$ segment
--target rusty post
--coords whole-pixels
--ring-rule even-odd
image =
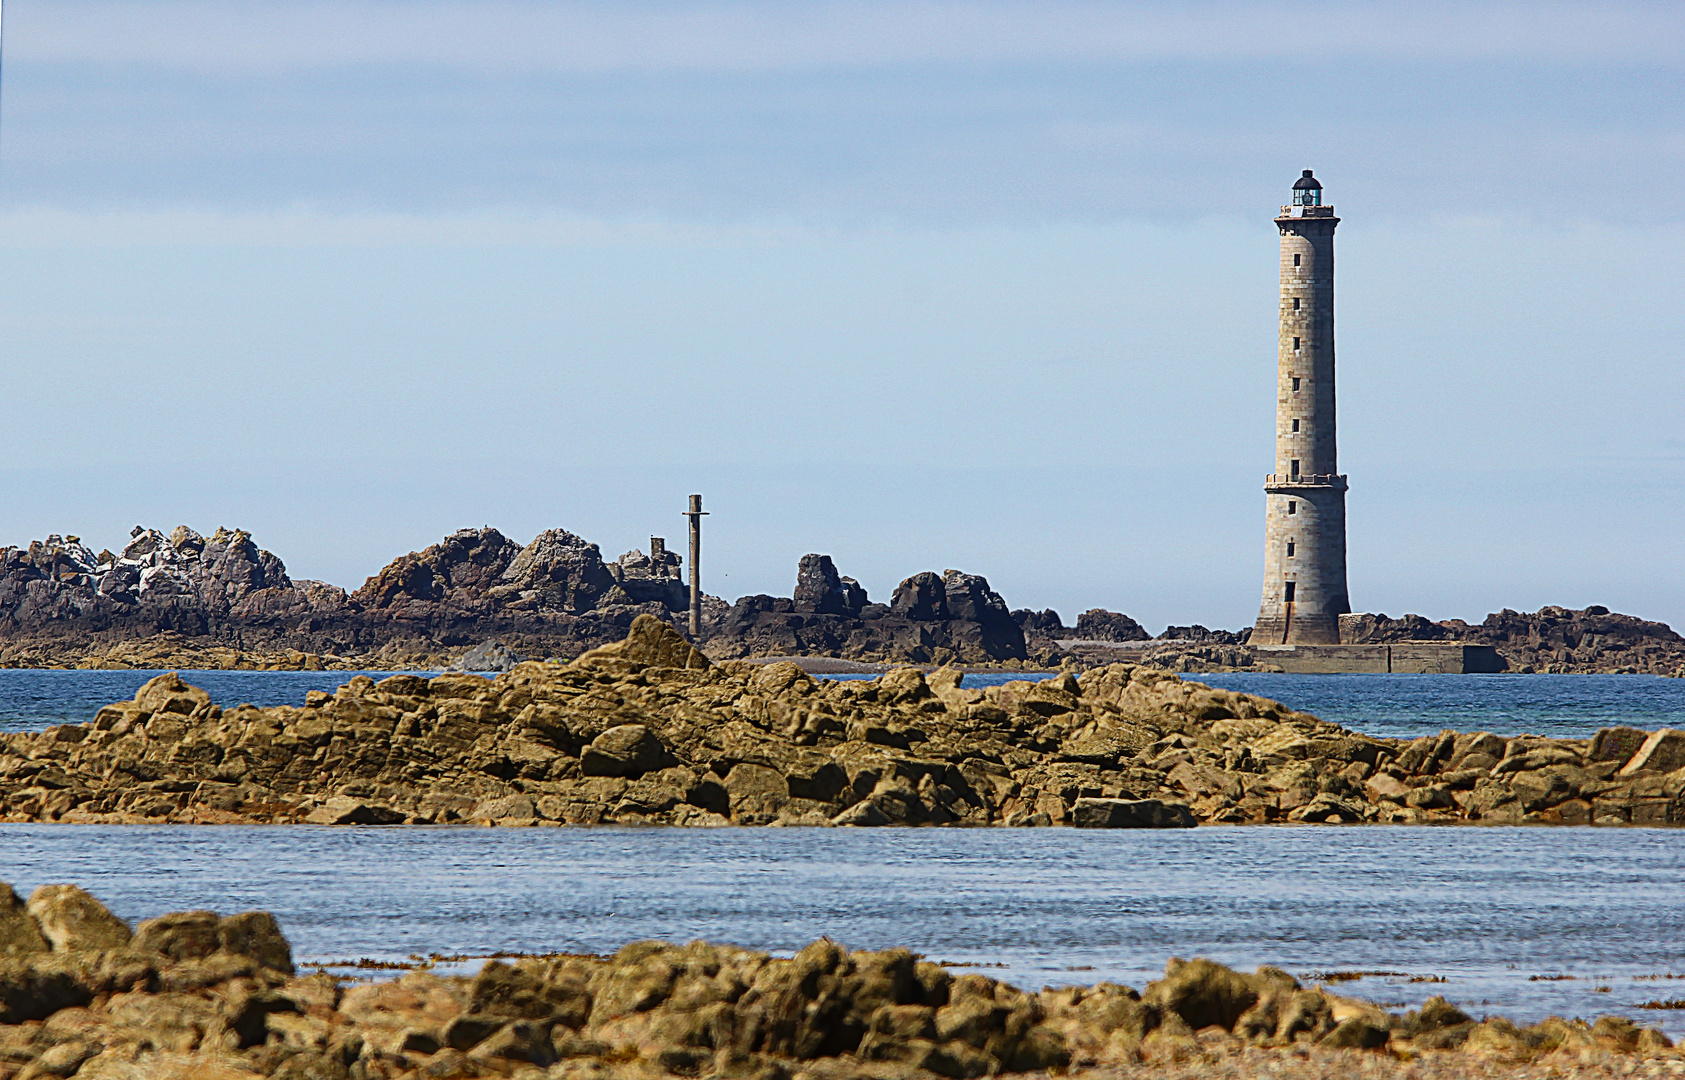
[[[689,510],[684,514],[689,520],[690,556],[691,563],[689,625],[691,637],[695,639],[700,636],[701,622],[701,586],[700,582],[701,526],[700,518],[707,515],[702,509],[702,495],[693,493],[689,498]]]

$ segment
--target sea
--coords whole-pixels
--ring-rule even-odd
[[[1210,685],[1271,698],[1362,733],[1387,738],[1412,738],[1444,729],[1573,738],[1589,737],[1602,727],[1624,725],[1652,729],[1661,726],[1685,727],[1685,679],[1640,675],[1424,675],[1390,674],[1302,675],[1231,673],[1186,676]],[[162,672],[0,669],[0,731],[38,730],[53,724],[88,722],[103,705],[132,698],[141,685]],[[332,691],[360,673],[381,680],[392,672],[277,672],[208,670],[180,672],[183,680],[207,690],[215,702],[230,707],[244,702],[263,707],[302,703],[310,690]],[[1052,673],[988,672],[967,674],[962,685],[976,687],[1049,677]],[[851,680],[876,676],[826,676]]]
[[[824,935],[853,948],[907,947],[929,958],[1030,988],[1112,981],[1144,987],[1172,956],[1206,956],[1245,970],[1266,963],[1398,1012],[1439,993],[1476,1015],[1503,1014],[1519,1021],[1616,1013],[1685,1037],[1685,830],[1664,828],[1315,826],[1210,827],[1153,832],[1052,829],[754,829],[0,825],[0,877],[23,892],[51,882],[78,882],[130,921],[180,909],[269,910],[278,916],[300,962],[363,977],[391,977],[379,964],[434,963],[443,971],[472,970],[496,952],[610,952],[628,941],[709,939],[785,955]],[[1202,681],[1266,696],[1369,734],[1405,737],[1452,729],[1583,737],[1606,725],[1685,726],[1685,681],[1633,676],[1241,675],[1201,676]],[[128,696],[154,672],[0,671],[0,725],[15,731],[86,719],[101,705]],[[353,673],[183,672],[225,705],[299,703],[308,689],[333,689]],[[968,675],[972,686],[1024,675]]]

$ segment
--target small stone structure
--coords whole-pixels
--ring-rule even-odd
[[[623,555],[617,561],[605,564],[616,583],[637,603],[659,602],[672,611],[684,611],[688,605],[688,598],[681,576],[681,557],[666,550],[664,538],[651,536],[649,556],[636,549]]]

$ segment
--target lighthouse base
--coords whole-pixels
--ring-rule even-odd
[[[1278,668],[1286,673],[1309,674],[1359,673],[1460,674],[1497,673],[1506,670],[1506,663],[1493,646],[1442,642],[1406,642],[1387,644],[1339,645],[1253,645],[1254,663]]]

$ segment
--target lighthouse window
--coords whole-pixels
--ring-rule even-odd
[[[1300,419],[1293,419],[1291,422],[1291,431],[1295,433],[1300,431]]]
[[[1301,340],[1298,336],[1293,339],[1293,347],[1296,352],[1300,350],[1301,346]]]
[[[1295,598],[1295,590],[1296,582],[1289,581],[1285,583],[1285,599],[1287,603],[1293,603]]]
[[[1293,257],[1293,265],[1297,267],[1301,265],[1301,256],[1299,253],[1295,253]]]
[[[1293,310],[1300,310],[1301,302],[1299,298],[1294,298],[1292,302]]]
[[[1290,500],[1287,505],[1287,513],[1290,515],[1295,515],[1297,505],[1296,501],[1292,501]]]
[[[1299,377],[1292,377],[1292,391],[1296,393],[1300,391],[1300,385],[1301,381]]]
[[[1289,540],[1286,546],[1286,555],[1289,557],[1293,557],[1295,553],[1295,541]]]
[[[1290,463],[1291,476],[1297,477],[1300,473],[1300,463],[1298,459],[1293,459]]]

